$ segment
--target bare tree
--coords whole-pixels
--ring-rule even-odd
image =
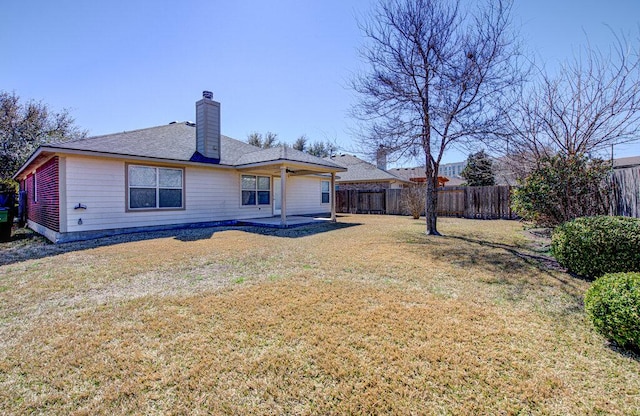
[[[554,75],[541,69],[539,78],[525,90],[509,114],[510,130],[505,148],[508,152],[508,158],[519,168],[526,167],[533,168],[538,167],[539,161],[560,154],[567,158],[588,156],[593,157],[606,155],[613,145],[640,140],[640,50],[631,48],[623,38],[615,36],[615,46],[606,55],[588,47],[583,48],[578,55],[566,63]]]
[[[381,143],[393,154],[404,156],[424,155],[427,182],[426,187],[426,234],[440,235],[437,229],[437,172],[445,151],[453,146],[461,146],[472,139],[496,130],[502,114],[500,105],[511,89],[520,83],[520,72],[516,67],[517,47],[510,26],[511,0],[490,0],[473,12],[461,10],[460,1],[442,0],[381,0],[372,14],[361,26],[367,41],[361,54],[371,70],[353,79],[352,86],[361,96],[353,114],[365,124],[361,144],[373,154]]]

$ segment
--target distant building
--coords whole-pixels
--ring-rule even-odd
[[[457,178],[461,178],[461,173],[467,165],[467,160],[460,162],[448,163],[439,165],[438,175],[444,176],[450,179]]]

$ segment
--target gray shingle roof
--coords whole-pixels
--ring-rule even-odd
[[[196,151],[196,129],[192,123],[174,123],[166,125],[113,134],[97,136],[55,144],[46,145],[53,148],[105,153],[110,154],[163,159],[177,161],[191,161]],[[265,162],[288,161],[319,165],[330,168],[340,169],[342,167],[331,162],[293,149],[281,147],[266,149],[262,149],[225,136],[221,136],[221,156],[220,165],[239,166]]]
[[[347,172],[341,173],[337,182],[342,183],[347,182],[370,181],[382,182],[387,181],[407,181],[394,175],[393,175],[386,171],[381,169],[374,165],[351,155],[337,155],[330,158],[326,158],[325,160],[330,160],[339,165],[348,169]]]
[[[389,172],[398,177],[402,178],[406,180],[411,180],[411,178],[426,178],[426,170],[422,167],[416,167],[412,168],[397,168],[389,169]]]
[[[326,159],[322,159],[312,155],[288,147],[281,146],[265,149],[259,149],[258,151],[244,154],[235,162],[235,166],[240,166],[266,162],[273,162],[281,160],[291,161],[308,164],[322,165],[333,168],[340,168],[341,166]]]
[[[631,157],[617,158],[613,160],[613,164],[614,168],[623,168],[628,167],[639,166],[640,164],[640,156],[635,156]]]
[[[420,178],[426,178],[426,171],[424,167],[416,167],[412,168],[394,168],[389,170],[390,173],[405,180],[410,181],[413,177],[413,179]],[[465,182],[463,179],[453,177],[452,178],[442,175],[437,176],[445,177],[449,180],[446,184],[446,186],[458,186]]]
[[[105,135],[89,137],[77,140],[48,145],[50,147],[115,154],[177,160],[185,161],[189,160],[195,151],[195,128],[181,122],[162,126]]]

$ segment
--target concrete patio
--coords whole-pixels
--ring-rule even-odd
[[[251,219],[238,221],[238,224],[274,228],[289,228],[312,224],[326,223],[331,221],[331,217],[309,216],[286,216],[286,225],[283,225],[281,216],[275,216],[273,217]]]

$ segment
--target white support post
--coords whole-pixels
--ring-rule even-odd
[[[331,174],[331,181],[330,185],[331,189],[330,193],[331,203],[331,220],[332,222],[336,222],[336,213],[335,192],[335,179],[336,175],[334,171]]]
[[[286,186],[287,170],[285,166],[281,166],[280,170],[281,190],[281,227],[287,227],[286,210]]]

